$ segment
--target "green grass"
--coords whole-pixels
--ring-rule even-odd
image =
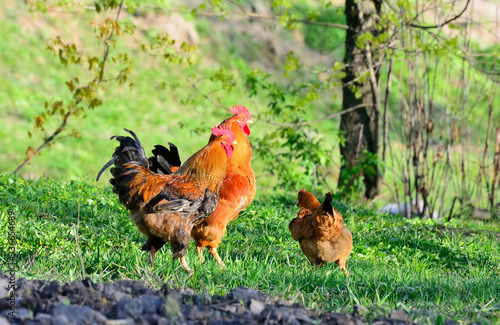
[[[469,322],[478,319],[496,323],[500,316],[500,226],[496,224],[468,224],[458,219],[446,224],[422,220],[408,220],[393,216],[381,215],[368,209],[349,207],[337,201],[336,206],[343,215],[354,236],[354,249],[348,261],[349,279],[334,264],[317,269],[309,265],[298,245],[289,234],[287,226],[296,213],[295,192],[285,196],[273,195],[258,195],[253,203],[241,213],[239,218],[230,224],[219,250],[227,269],[220,268],[206,251],[206,261],[200,265],[193,243],[189,248],[187,258],[195,272],[191,276],[184,273],[178,260],[172,261],[168,245],[158,253],[152,269],[147,260],[147,254],[139,250],[144,238],[135,227],[109,187],[101,187],[82,181],[27,180],[0,176],[0,233],[7,234],[7,215],[13,212],[16,217],[18,276],[32,278],[74,280],[89,276],[93,281],[113,281],[125,278],[142,280],[154,287],[166,282],[174,288],[193,288],[197,293],[224,294],[238,286],[245,286],[301,303],[310,308],[338,312],[351,312],[354,304],[360,304],[368,308],[368,318],[396,309],[404,309],[418,323],[434,323],[443,317]],[[5,263],[7,240],[6,236],[0,236],[0,260]]]

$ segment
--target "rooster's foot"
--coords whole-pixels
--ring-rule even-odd
[[[203,247],[200,247],[198,246],[196,247],[197,251],[200,261],[200,263],[203,263],[204,262],[203,251]]]
[[[185,256],[183,256],[179,259],[181,260],[181,264],[184,269],[186,273],[190,273],[192,270],[188,265],[188,264],[186,260]]]
[[[222,260],[218,253],[216,248],[210,248],[209,250],[212,255],[213,255],[216,260],[218,265],[223,266],[221,267],[225,268],[225,265]]]

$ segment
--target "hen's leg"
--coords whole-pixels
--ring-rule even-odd
[[[204,262],[203,251],[203,247],[199,246],[196,247],[197,251],[200,261],[200,263],[203,263]]]
[[[189,267],[187,262],[185,256],[181,256],[183,257],[180,257],[182,267],[183,267],[186,272],[187,273],[191,272],[191,271],[190,267]]]
[[[344,273],[346,276],[350,276],[349,275],[346,269],[346,260],[338,259],[340,260],[335,261],[336,263]]]

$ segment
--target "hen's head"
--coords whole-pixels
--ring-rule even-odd
[[[232,118],[236,117],[237,118],[237,122],[239,126],[247,137],[250,135],[250,128],[249,130],[248,124],[254,123],[251,119],[251,115],[247,108],[245,106],[239,105],[235,105],[231,108],[230,112],[235,115]]]
[[[303,208],[305,208],[311,211],[313,211],[320,205],[318,200],[314,197],[314,195],[308,192],[304,189],[302,189],[302,190],[298,192],[298,198],[297,196],[298,205]]]
[[[236,144],[235,137],[232,131],[226,126],[219,125],[218,127],[214,126],[212,129],[212,134],[217,137],[221,137],[221,145],[224,150],[225,151],[228,158],[230,159],[234,151],[234,144]]]

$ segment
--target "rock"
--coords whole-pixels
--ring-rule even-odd
[[[249,303],[251,299],[260,300],[262,300],[263,296],[262,294],[254,290],[244,287],[236,287],[228,296],[234,300],[240,300],[246,303]]]
[[[53,324],[56,325],[64,325],[69,323],[69,322],[68,318],[64,315],[59,315],[53,318]]]
[[[93,284],[94,284],[92,280],[89,278],[85,278],[87,279],[83,279],[81,282],[85,287],[89,288],[93,288]]]
[[[220,320],[210,319],[207,323],[207,325],[240,325],[243,323],[236,321],[232,321]]]
[[[168,286],[167,284],[163,284],[162,286],[157,292],[158,295],[165,297],[167,296],[169,291]]]
[[[59,290],[59,281],[52,281],[49,283],[43,284],[39,290],[40,290],[40,298],[45,299],[55,296],[56,292],[57,294]]]
[[[353,310],[353,316],[360,316],[364,314],[368,311],[364,306],[360,305],[354,305]]]
[[[346,325],[363,325],[363,322],[358,318],[354,316],[337,313],[328,313],[321,316],[322,320],[322,324],[335,325],[341,325],[339,324]]]
[[[66,318],[68,322],[78,324],[76,325],[92,323],[104,324],[107,319],[105,316],[98,312],[91,309],[90,307],[84,306],[71,305],[59,304],[53,309],[53,314],[56,318],[60,316],[60,319]]]
[[[171,324],[169,320],[163,317],[160,317],[158,320],[157,325],[169,325]]]
[[[130,299],[132,298],[130,295],[120,291],[113,291],[110,295],[111,300],[117,302],[115,301],[120,301],[126,299]]]
[[[115,320],[107,320],[105,323],[105,325],[134,325],[134,322],[132,320],[126,319],[119,319]]]
[[[193,320],[202,320],[210,318],[210,312],[207,308],[206,311],[204,308],[194,305],[195,306],[190,306],[188,307],[190,308],[181,314],[187,315],[187,318]]]
[[[405,324],[409,325],[413,323],[407,313],[401,310],[392,310],[389,317],[394,320],[399,320],[403,322]]]
[[[118,319],[124,319],[128,317],[135,318],[140,315],[152,313],[156,313],[161,305],[162,303],[162,298],[155,296],[145,296],[145,297],[129,299],[125,300],[118,301],[111,309],[110,316],[109,318]]]
[[[7,289],[9,285],[9,280],[6,278],[0,278],[0,299],[6,297],[7,297],[7,293],[9,292]]]
[[[42,313],[38,313],[34,320],[37,323],[35,324],[44,325],[52,325],[54,324],[54,320],[52,316],[48,314]]]
[[[22,321],[26,320],[31,317],[30,316],[29,310],[25,308],[19,308],[15,310],[15,314],[14,314],[16,319],[18,319]]]
[[[444,325],[457,325],[460,324],[448,318],[446,318],[444,322]]]
[[[95,283],[93,287],[96,292],[102,292],[104,288],[104,285],[103,284],[99,282],[100,283]]]
[[[296,319],[303,322],[304,323],[314,323],[315,321],[310,317],[309,312],[308,312],[304,309],[296,309],[295,308],[294,313]]]
[[[253,299],[252,298],[249,306],[250,310],[253,314],[260,315],[263,310],[265,309],[265,305],[261,301]]]

